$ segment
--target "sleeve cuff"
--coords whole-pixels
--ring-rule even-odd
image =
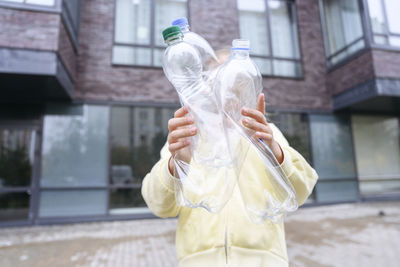
[[[284,159],[280,166],[288,177],[292,175],[293,170],[293,166],[291,154],[290,153],[285,147],[281,147],[284,157]]]
[[[168,164],[169,158],[164,162],[163,166],[161,166],[163,174],[160,178],[161,182],[168,190],[173,192],[175,187],[175,182],[179,180],[171,174],[169,171]]]

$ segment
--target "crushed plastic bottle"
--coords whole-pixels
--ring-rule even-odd
[[[242,118],[241,111],[244,106],[255,109],[257,105],[257,97],[262,91],[262,82],[261,75],[257,67],[249,56],[249,48],[250,44],[249,40],[237,39],[232,42],[231,56],[228,61],[221,66],[215,79],[214,90],[219,108],[223,111],[224,117],[223,121],[226,138],[232,153],[237,158],[238,162],[244,162],[245,158],[249,156],[249,153],[257,154],[262,160],[256,162],[261,162],[260,166],[252,166],[256,168],[264,169],[263,175],[255,177],[244,177],[238,181],[239,188],[248,214],[251,220],[256,223],[260,223],[268,219],[274,222],[279,222],[286,213],[296,210],[298,206],[295,192],[285,173],[281,168],[273,153],[267,145],[260,139],[254,137],[255,132],[242,125]],[[236,166],[237,173],[241,171],[241,165]]]
[[[230,198],[237,179],[234,161],[231,156],[228,145],[224,136],[224,131],[222,123],[222,114],[218,109],[212,89],[204,79],[201,58],[196,49],[188,43],[183,41],[183,35],[179,26],[171,26],[163,31],[163,37],[168,46],[163,56],[163,71],[178,93],[182,105],[188,107],[190,116],[193,118],[199,133],[190,138],[190,152],[186,154],[180,152],[172,156],[175,164],[174,176],[180,178],[175,181],[175,196],[178,204],[194,208],[202,207],[211,212],[219,212]]]

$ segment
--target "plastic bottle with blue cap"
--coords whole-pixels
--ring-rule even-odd
[[[202,59],[203,71],[206,72],[210,71],[210,66],[216,66],[212,61],[218,62],[218,59],[213,49],[207,41],[202,37],[194,32],[190,31],[190,27],[187,18],[179,18],[173,21],[172,24],[174,26],[179,26],[184,36],[184,41],[190,44],[197,49]]]

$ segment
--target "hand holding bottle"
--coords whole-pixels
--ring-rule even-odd
[[[191,152],[189,147],[190,143],[189,137],[196,135],[197,129],[194,125],[193,119],[189,116],[184,116],[189,113],[185,106],[178,109],[175,113],[173,118],[168,121],[168,127],[169,131],[168,138],[168,148],[172,156],[169,160],[168,164],[169,170],[172,175],[174,174],[174,162],[172,158],[174,155],[178,154],[179,158],[185,162],[189,163],[191,159]]]
[[[265,117],[265,108],[264,95],[262,92],[258,97],[257,104],[257,108],[255,109],[244,107],[242,108],[241,113],[243,116],[247,116],[253,119],[243,118],[242,121],[243,125],[251,130],[255,131],[254,136],[260,139],[269,146],[276,158],[280,165],[283,161],[283,153],[279,145],[275,140],[273,136],[272,130],[269,125]]]

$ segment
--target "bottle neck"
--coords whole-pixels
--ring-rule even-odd
[[[182,27],[181,28],[182,33],[186,33],[190,31],[190,26],[188,25],[186,25]]]
[[[168,46],[172,45],[176,43],[182,42],[183,40],[183,35],[181,34],[177,34],[179,35],[175,35],[170,37],[166,40],[166,42]]]
[[[231,51],[231,56],[238,58],[244,59],[249,57],[249,51],[248,49],[244,49],[232,48]]]

